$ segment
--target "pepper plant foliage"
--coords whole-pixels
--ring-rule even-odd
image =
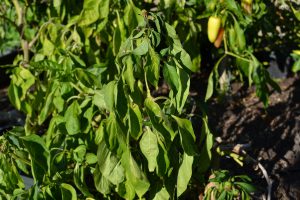
[[[91,1],[84,1],[82,11],[71,18],[70,22],[66,25],[59,24],[60,18],[44,23],[39,32],[39,43],[32,61],[14,68],[8,93],[11,101],[15,107],[27,113],[25,128],[16,128],[1,136],[0,171],[3,177],[0,181],[0,191],[3,198],[40,199],[81,199],[118,198],[133,199],[137,198],[156,199],[172,199],[181,196],[187,189],[193,173],[196,169],[200,172],[198,178],[202,177],[208,165],[201,166],[201,162],[209,163],[211,156],[209,152],[212,144],[212,136],[207,127],[205,114],[203,118],[203,129],[200,143],[209,142],[199,149],[196,145],[196,138],[191,122],[183,112],[190,88],[190,72],[196,71],[189,55],[183,48],[174,28],[163,20],[161,15],[141,11],[130,1],[126,6],[123,19],[116,10],[115,25],[107,23],[109,1]],[[169,97],[153,97],[150,91],[158,87],[161,79],[165,80],[170,88]],[[25,191],[23,181],[19,174],[19,170],[34,177],[34,186]],[[94,52],[93,48],[108,45],[105,54],[100,48]],[[108,35],[111,26],[116,26],[112,35]],[[86,54],[84,61],[82,58],[82,54]],[[205,158],[200,161],[199,155]],[[65,12],[57,9],[56,12]]]
[[[185,196],[186,192],[194,186],[204,184],[204,176],[210,166],[213,137],[208,127],[207,118],[204,110],[197,123],[202,125],[201,130],[195,133],[190,120],[187,103],[190,85],[190,73],[208,70],[200,68],[202,61],[210,61],[214,66],[209,76],[205,102],[217,93],[225,94],[233,77],[242,81],[247,80],[249,86],[255,84],[258,98],[267,106],[270,87],[279,90],[278,86],[270,77],[267,71],[254,55],[256,49],[260,42],[255,43],[253,35],[258,31],[249,31],[261,23],[264,15],[269,12],[266,0],[254,0],[251,5],[239,0],[189,0],[185,1],[167,0],[154,1],[126,0],[86,0],[82,1],[64,0],[45,1],[31,0],[5,0],[0,3],[0,51],[15,47],[20,48],[23,55],[18,55],[10,68],[11,74],[11,83],[8,89],[8,95],[13,105],[27,115],[24,127],[17,127],[0,136],[0,197],[4,199],[172,199]],[[207,43],[207,20],[212,16],[220,18],[222,34],[216,48]],[[155,96],[155,91],[164,81],[170,90],[166,96]],[[34,185],[26,190],[20,172],[34,178]],[[204,48],[206,56],[200,54]]]

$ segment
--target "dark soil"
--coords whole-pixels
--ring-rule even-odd
[[[257,160],[264,166],[273,182],[272,187],[272,199],[300,199],[300,77],[294,77],[280,81],[281,93],[274,92],[270,97],[270,105],[266,110],[256,96],[254,89],[242,90],[239,84],[232,85],[232,95],[220,103],[214,100],[209,103],[209,121],[211,129],[216,135],[221,137],[223,142],[227,144],[251,144],[251,149],[246,151],[250,156]],[[250,175],[253,179],[255,184],[261,189],[263,193],[267,191],[267,184],[260,170],[255,170],[252,164],[245,164],[242,168],[231,159],[222,157],[218,166],[237,173],[244,173]]]

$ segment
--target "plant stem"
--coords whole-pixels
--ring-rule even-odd
[[[247,62],[252,62],[250,60],[242,57],[238,55],[231,52],[225,52],[226,55],[232,56],[238,58]]]
[[[150,97],[151,95],[151,94],[148,84],[147,79],[146,72],[144,72],[145,81],[147,92],[147,97]]]
[[[15,8],[17,16],[17,21],[16,23],[17,29],[19,33],[21,41],[21,45],[23,52],[23,61],[25,64],[29,62],[29,44],[27,40],[26,40],[24,35],[25,25],[25,12],[20,5],[18,0],[12,0],[12,2]]]
[[[16,10],[17,16],[17,25],[18,27],[22,26],[23,20],[23,14],[22,9],[18,1],[19,0],[12,0],[12,4],[13,3]]]

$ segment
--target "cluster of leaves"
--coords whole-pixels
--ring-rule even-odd
[[[210,183],[206,186],[205,197],[204,195],[204,200],[221,199],[247,199],[245,200],[251,199],[251,193],[255,192],[256,188],[251,185],[251,179],[247,176],[243,175],[239,176],[230,176],[230,175],[229,171],[225,170],[220,170],[222,171],[217,171],[212,174],[210,179],[209,180]]]
[[[196,137],[191,123],[183,112],[189,91],[190,83],[189,73],[196,71],[188,53],[184,50],[174,28],[163,20],[160,15],[149,14],[136,8],[132,1],[127,4],[122,17],[117,11],[114,32],[105,45],[105,38],[94,45],[100,37],[104,37],[113,24],[108,23],[108,11],[109,1],[91,1],[84,2],[82,11],[71,19],[67,25],[60,25],[52,20],[43,25],[39,31],[39,45],[31,62],[13,69],[10,86],[8,90],[10,100],[16,108],[27,114],[25,128],[16,128],[2,136],[1,160],[15,167],[1,169],[7,178],[14,175],[13,184],[5,183],[5,179],[1,180],[2,192],[6,198],[37,199],[56,199],[97,198],[104,197],[132,199],[144,196],[148,199],[166,199],[179,197],[188,187],[193,171],[199,170],[199,179],[207,169],[208,165],[200,165],[199,159],[209,164],[212,136],[207,126],[207,118],[203,116],[203,127],[200,142],[208,141],[199,149],[196,145]],[[153,97],[150,91],[156,88],[163,77],[170,87],[169,97]],[[35,185],[26,191],[17,169],[26,174],[33,175]],[[102,49],[92,54],[93,45],[103,46],[110,45],[105,55]],[[95,16],[97,12],[107,16]],[[124,37],[130,32],[129,38]],[[87,54],[84,58],[81,54]]]

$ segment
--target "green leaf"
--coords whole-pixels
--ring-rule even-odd
[[[197,153],[197,149],[195,145],[195,140],[196,138],[193,129],[192,124],[189,120],[185,119],[182,119],[173,115],[172,116],[176,121],[178,125],[180,134],[181,142],[182,145],[185,153],[190,156],[196,155]]]
[[[118,114],[118,115],[122,120],[125,117],[128,112],[128,102],[127,97],[126,91],[127,93],[125,85],[122,79],[120,79],[119,81],[118,79],[117,86],[113,89],[115,89],[114,93],[114,96],[116,104],[115,107],[117,108],[115,109]]]
[[[237,185],[248,193],[251,193],[256,191],[257,189],[252,185],[248,183],[242,182],[234,182],[235,185]]]
[[[73,152],[74,160],[78,162],[83,162],[84,158],[85,158],[86,150],[87,150],[85,145],[80,145],[76,147]]]
[[[121,164],[120,159],[109,150],[106,145],[105,142],[101,142],[98,146],[97,154],[98,160],[98,168],[104,178],[109,181],[113,184],[117,186],[119,184],[124,181],[125,177],[124,169]]]
[[[159,137],[157,137],[158,144],[159,149],[159,153],[156,160],[157,164],[156,171],[159,176],[163,176],[168,172],[170,165],[170,161],[168,156],[168,152],[165,145],[163,140]]]
[[[32,173],[35,180],[36,182],[37,180],[39,184],[43,183],[43,179],[45,175],[46,175],[48,171],[50,166],[49,165],[50,160],[49,153],[48,149],[46,147],[42,138],[34,134],[32,135],[25,136],[21,138],[30,155],[31,159]]]
[[[194,157],[192,156],[190,156],[184,153],[183,155],[183,159],[178,172],[177,183],[177,197],[178,197],[185,191],[186,191],[188,184],[192,175],[192,168]]]
[[[219,79],[218,68],[221,62],[226,56],[226,54],[224,54],[217,62],[214,67],[212,72],[211,72],[208,80],[208,84],[206,93],[205,100],[206,101],[211,98],[211,97],[213,94],[214,86],[214,82]]]
[[[178,92],[176,94],[176,107],[179,113],[181,113],[186,101],[189,94],[190,83],[190,79],[188,73],[187,73],[182,69],[178,67],[177,68],[177,72],[179,77],[180,83],[178,88]]]
[[[122,42],[120,29],[117,26],[115,30],[114,29],[113,40],[113,51],[114,55],[118,55],[116,54],[118,53]]]
[[[9,155],[6,155],[2,153],[0,153],[0,195],[1,197],[2,188],[6,189],[3,191],[8,194],[14,192],[12,191],[16,188],[22,188],[25,186],[23,182],[23,180],[20,175],[17,168]]]
[[[129,2],[125,8],[124,13],[124,21],[126,25],[128,28],[128,32],[130,33],[140,24],[145,21],[141,15],[140,16],[141,12],[137,7],[136,8],[132,1],[129,1]]]
[[[238,59],[237,57],[236,62],[238,66],[244,74],[246,77],[247,75],[248,81],[249,86],[251,86],[253,81],[252,78],[252,74],[254,69],[253,64],[250,63],[246,61],[239,58]]]
[[[299,59],[296,61],[295,62],[292,67],[292,71],[295,73],[299,71],[300,71],[300,59]]]
[[[35,82],[35,76],[27,69],[22,67],[18,67],[13,70],[13,74],[11,77],[11,83],[9,87],[8,92],[9,98],[16,108],[20,110],[21,109],[26,112],[26,111],[30,111],[29,109],[26,101],[24,101],[28,93],[28,91],[32,86]]]
[[[53,101],[54,95],[59,85],[58,82],[55,81],[51,87],[50,85],[50,89],[49,94],[47,94],[45,102],[42,108],[38,117],[38,124],[40,125],[46,120],[50,113],[53,106]]]
[[[148,190],[150,186],[150,184],[147,179],[147,178],[138,165],[132,156],[132,155],[129,150],[127,150],[123,153],[121,161],[124,167],[126,175],[126,180],[127,178],[128,182],[134,189],[139,198],[142,198],[143,196]]]
[[[133,69],[134,71],[134,64],[132,60],[132,57],[131,56],[127,56],[125,62],[125,70],[123,75],[127,84],[129,85],[130,89],[133,93],[134,89],[135,80],[134,75]]]
[[[111,185],[109,181],[103,176],[102,176],[101,172],[100,172],[98,167],[96,165],[96,168],[93,175],[94,175],[94,183],[97,190],[98,191],[103,194],[105,195],[110,193],[110,189]]]
[[[81,122],[80,117],[81,111],[80,106],[79,106],[77,101],[74,101],[67,109],[64,116],[66,123],[66,127],[68,134],[73,135],[80,133],[81,129]]]
[[[90,165],[97,163],[97,156],[95,154],[91,153],[87,153],[86,156],[86,162],[89,166]]]
[[[174,45],[179,46],[177,47],[181,47],[181,43],[179,38],[177,34],[176,33],[175,28],[170,25],[167,23],[165,23],[165,25],[167,32],[168,37],[170,37],[173,41]]]
[[[205,115],[202,119],[202,121],[201,134],[199,144],[204,144],[199,155],[200,155],[199,160],[201,161],[205,160],[207,162],[204,162],[200,165],[199,166],[198,170],[200,174],[205,173],[207,170],[209,168],[212,156],[211,150],[213,145],[213,135],[210,131],[208,125],[207,118]]]
[[[150,45],[149,47],[149,51],[147,59],[147,63],[145,67],[146,69],[147,80],[156,88],[158,87],[158,84],[160,72],[160,60],[159,56]]]
[[[13,83],[11,83],[8,89],[8,96],[10,100],[10,101],[14,106],[16,109],[20,110],[21,108],[21,94],[20,94],[21,92],[19,87],[18,87]]]
[[[205,101],[206,101],[212,97],[214,88],[213,72],[211,72],[210,76],[209,76],[207,89],[205,97]]]
[[[102,19],[108,17],[110,10],[109,4],[110,0],[101,0],[99,4],[99,15],[100,13],[99,19]]]
[[[180,79],[176,69],[175,63],[173,63],[173,65],[168,64],[170,63],[165,63],[163,70],[163,74],[165,79],[170,86],[172,90],[173,90],[175,94],[177,93],[179,89]]]
[[[97,106],[100,110],[103,110],[108,109],[108,106],[107,106],[104,98],[105,94],[104,95],[104,90],[95,90],[95,94],[93,98],[93,104]]]
[[[135,55],[141,56],[146,54],[147,53],[149,48],[149,44],[147,38],[145,38],[141,39],[141,42],[137,44],[137,47],[131,52]]]
[[[152,97],[147,97],[145,100],[144,105],[149,116],[152,124],[155,129],[160,133],[161,133],[164,138],[169,145],[171,139],[172,140],[173,140],[175,136],[175,134],[171,126],[167,123],[166,118],[159,106],[153,99]]]
[[[236,35],[236,40],[239,51],[241,52],[245,49],[246,45],[246,42],[244,32],[239,25],[237,21],[235,21],[234,24],[234,28]]]
[[[165,187],[163,187],[160,189],[161,190],[157,192],[154,197],[153,200],[169,200],[170,198],[170,196],[168,192]]]
[[[132,137],[137,141],[142,133],[142,125],[143,121],[142,115],[140,111],[139,106],[135,104],[132,104],[129,108],[129,130]]]
[[[182,49],[179,55],[180,55],[180,61],[183,65],[186,68],[193,72],[196,72],[198,69],[198,67],[193,65],[192,61],[191,60],[190,55],[183,49]]]
[[[54,72],[56,72],[63,71],[63,70],[62,66],[55,62],[50,60],[40,60],[42,61],[34,62],[30,62],[30,68],[32,68],[36,71],[49,71],[47,70]]]
[[[93,196],[89,191],[88,187],[85,182],[85,177],[84,170],[85,172],[85,167],[81,165],[78,163],[76,163],[74,170],[73,179],[76,186],[85,196],[91,196],[89,197]]]
[[[105,103],[107,107],[107,108],[109,111],[113,111],[115,106],[115,93],[116,81],[112,81],[110,82],[106,85],[103,88],[103,92]]]
[[[104,138],[110,150],[115,151],[117,150],[120,151],[126,147],[125,139],[124,138],[124,134],[123,130],[126,131],[123,129],[121,129],[115,113],[110,113],[110,115],[107,119],[106,124],[106,129]]]
[[[73,72],[76,78],[76,81],[80,81],[82,83],[87,87],[92,88],[98,85],[99,85],[97,81],[97,79],[95,75],[86,70],[80,68],[76,68]]]
[[[79,22],[79,26],[87,26],[97,21],[100,17],[100,12],[99,8],[101,3],[102,5],[109,2],[108,0],[98,1],[100,0],[85,0],[83,6],[83,10],[82,10]],[[109,11],[109,7],[105,8],[103,8],[102,7],[101,12],[104,12],[104,16]]]
[[[64,183],[62,183],[60,189],[61,187],[62,199],[63,200],[77,200],[77,195],[76,191],[71,185]]]
[[[150,172],[152,172],[154,171],[156,166],[157,166],[156,160],[159,153],[159,149],[156,135],[153,133],[149,127],[146,127],[146,131],[144,132],[139,144],[142,152],[146,158],[148,162],[148,168]]]

